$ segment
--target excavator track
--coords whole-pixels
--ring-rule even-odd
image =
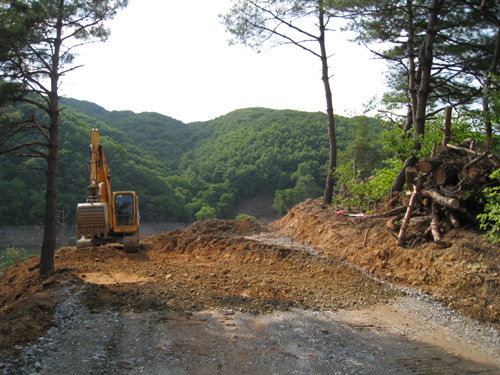
[[[139,249],[139,232],[129,234],[125,234],[123,238],[123,243],[124,249],[126,253],[137,253]]]

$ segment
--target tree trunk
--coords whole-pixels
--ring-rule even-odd
[[[483,90],[483,113],[485,125],[486,141],[486,149],[490,151],[493,147],[492,126],[491,119],[489,113],[489,93],[491,82],[491,74],[494,74],[496,70],[500,56],[500,26],[497,25],[497,29],[495,49],[489,73],[486,77]]]
[[[46,179],[47,183],[45,197],[45,207],[44,230],[41,252],[39,276],[41,280],[45,279],[55,268],[54,260],[56,245],[57,223],[57,185],[59,154],[59,129],[58,86],[59,74],[60,50],[62,43],[62,35],[64,11],[64,4],[62,1],[59,10],[59,15],[56,28],[56,37],[54,43],[54,48],[50,78],[51,86],[48,96],[48,112],[50,120],[48,153],[47,158],[47,170]]]
[[[332,94],[329,81],[328,62],[328,57],[326,52],[325,39],[325,30],[326,26],[324,20],[324,9],[320,7],[319,12],[320,34],[319,43],[320,43],[322,67],[322,80],[324,85],[327,108],[328,128],[329,143],[330,147],[329,163],[323,199],[323,204],[331,204],[332,202],[334,186],[334,175],[336,167],[337,152],[335,128]]]
[[[405,128],[405,135],[410,131],[412,126],[414,126],[417,103],[417,76],[414,51],[415,49],[413,9],[413,0],[407,0],[406,3],[408,34],[407,46],[408,60],[408,90],[410,102],[410,106],[407,112],[407,118]],[[416,160],[410,156],[413,154],[414,143],[411,153],[407,157],[403,166],[397,175],[393,183],[389,192],[389,199],[393,196],[395,192],[401,192],[405,183],[405,172],[407,168],[414,167]]]
[[[408,109],[406,126],[405,127],[405,133],[409,132],[415,121],[415,111],[417,104],[417,86],[418,86],[416,69],[415,58],[415,35],[413,11],[413,0],[407,0],[406,3],[407,20],[408,32],[408,39],[406,44],[408,56],[408,91],[410,102],[410,106]]]
[[[416,99],[416,103],[412,103],[412,111],[414,118],[414,123],[415,129],[413,146],[405,162],[403,167],[398,173],[389,193],[391,197],[395,191],[402,191],[405,181],[405,171],[407,167],[414,167],[417,160],[416,156],[421,148],[420,138],[424,135],[426,111],[427,102],[430,90],[431,72],[433,60],[433,46],[436,35],[436,29],[439,11],[443,0],[434,0],[432,6],[429,11],[428,26],[425,39],[420,47],[418,58],[418,71],[415,77],[410,76],[409,83],[409,88],[411,92],[414,83],[418,83],[418,87]],[[409,33],[408,45],[412,46],[415,40],[410,40],[411,33]],[[413,25],[409,25],[409,31],[413,30]],[[408,0],[410,6],[412,1]]]
[[[389,197],[393,196],[395,192],[401,192],[405,183],[405,173],[406,169],[410,167],[414,167],[417,161],[417,159],[414,155],[417,150],[415,149],[416,145],[415,146],[415,142],[413,147],[403,166],[398,173],[392,185],[389,193]]]
[[[407,107],[407,112],[405,125],[403,131],[403,135],[406,137],[410,131],[413,126],[413,118],[412,109],[411,105]]]
[[[57,79],[55,79],[52,88],[54,91],[50,93],[49,103],[50,109],[49,111],[50,123],[49,133],[50,141],[48,149],[46,181],[44,229],[43,239],[41,252],[39,276],[41,280],[46,279],[50,272],[55,269],[54,260],[56,244],[57,224],[57,185],[59,152],[59,117],[57,87]]]
[[[451,131],[451,127],[452,107],[450,106],[449,105],[446,109],[444,127],[442,145],[444,147],[446,147],[450,140]]]
[[[56,244],[57,217],[57,185],[58,163],[58,126],[51,123],[50,133],[51,143],[49,147],[47,162],[47,183],[45,197],[45,208],[44,229],[43,240],[41,252],[39,276],[41,280],[45,279],[54,268],[54,259]]]

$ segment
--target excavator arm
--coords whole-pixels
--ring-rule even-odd
[[[97,129],[93,129],[92,132],[89,167],[90,175],[89,196],[88,201],[94,201],[107,203],[111,203],[110,176],[106,159],[102,145],[99,144],[99,133]]]

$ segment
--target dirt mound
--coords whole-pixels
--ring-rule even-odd
[[[91,311],[97,312],[107,309],[138,312],[156,310],[181,311],[198,311],[209,308],[228,309],[253,313],[268,312],[277,309],[285,310],[292,306],[308,309],[315,308],[322,309],[353,308],[372,304],[393,298],[396,292],[366,277],[357,271],[334,259],[319,257],[298,247],[290,246],[290,241],[281,239],[273,240],[267,237],[265,229],[250,219],[242,222],[219,220],[208,220],[195,223],[185,230],[175,230],[164,234],[141,238],[141,250],[136,254],[126,254],[120,245],[111,245],[81,249],[74,247],[64,247],[56,252],[56,265],[59,272],[42,285],[37,285],[37,258],[11,268],[0,277],[0,282],[6,286],[1,292],[3,310],[17,312],[13,315],[4,314],[0,327],[10,327],[11,319],[17,319],[21,315],[30,315],[22,302],[34,297],[34,307],[40,293],[44,293],[46,300],[51,301],[50,293],[67,280],[85,285],[84,300]],[[18,337],[6,331],[4,347],[20,342]],[[36,336],[49,324],[44,323],[29,337]],[[51,310],[43,306],[46,315],[50,319]],[[31,316],[32,321],[38,321]]]
[[[293,307],[328,310],[361,308],[393,299],[400,292],[367,276],[344,261],[359,267],[380,278],[405,286],[412,286],[433,294],[472,317],[497,324],[500,308],[498,289],[499,273],[497,262],[499,249],[483,240],[479,234],[463,231],[451,232],[445,240],[450,244],[447,248],[423,241],[414,230],[412,247],[398,248],[393,234],[386,226],[386,220],[349,217],[335,214],[335,209],[310,200],[296,207],[285,217],[264,228],[249,219],[242,222],[220,220],[199,221],[186,229],[141,238],[141,250],[135,254],[125,253],[120,245],[84,248],[64,247],[56,252],[56,272],[41,285],[38,281],[38,256],[5,271],[0,277],[0,333],[0,358],[20,345],[37,337],[49,327],[54,309],[54,292],[64,285],[71,284],[83,288],[82,299],[91,312],[106,310],[143,312],[150,311],[192,312],[213,308],[255,313],[283,310]]]
[[[320,251],[323,256],[337,258],[362,268],[374,276],[398,285],[413,287],[437,297],[446,304],[460,311],[466,315],[484,322],[492,323],[498,326],[500,314],[500,268],[498,262],[500,254],[500,246],[489,243],[480,232],[469,229],[453,230],[447,234],[439,244],[432,242],[432,238],[422,236],[429,224],[417,217],[412,219],[407,237],[408,247],[400,247],[396,245],[397,233],[390,218],[386,219],[365,217],[355,217],[338,214],[333,206],[322,205],[320,201],[308,200],[295,207],[283,218],[271,224],[269,229],[305,242]]]

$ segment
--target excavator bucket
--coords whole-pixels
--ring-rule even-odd
[[[99,238],[103,237],[106,238],[109,230],[108,208],[106,203],[82,203],[77,205],[77,221],[76,230],[79,241],[77,242],[77,246],[87,246],[89,241],[95,238]]]

